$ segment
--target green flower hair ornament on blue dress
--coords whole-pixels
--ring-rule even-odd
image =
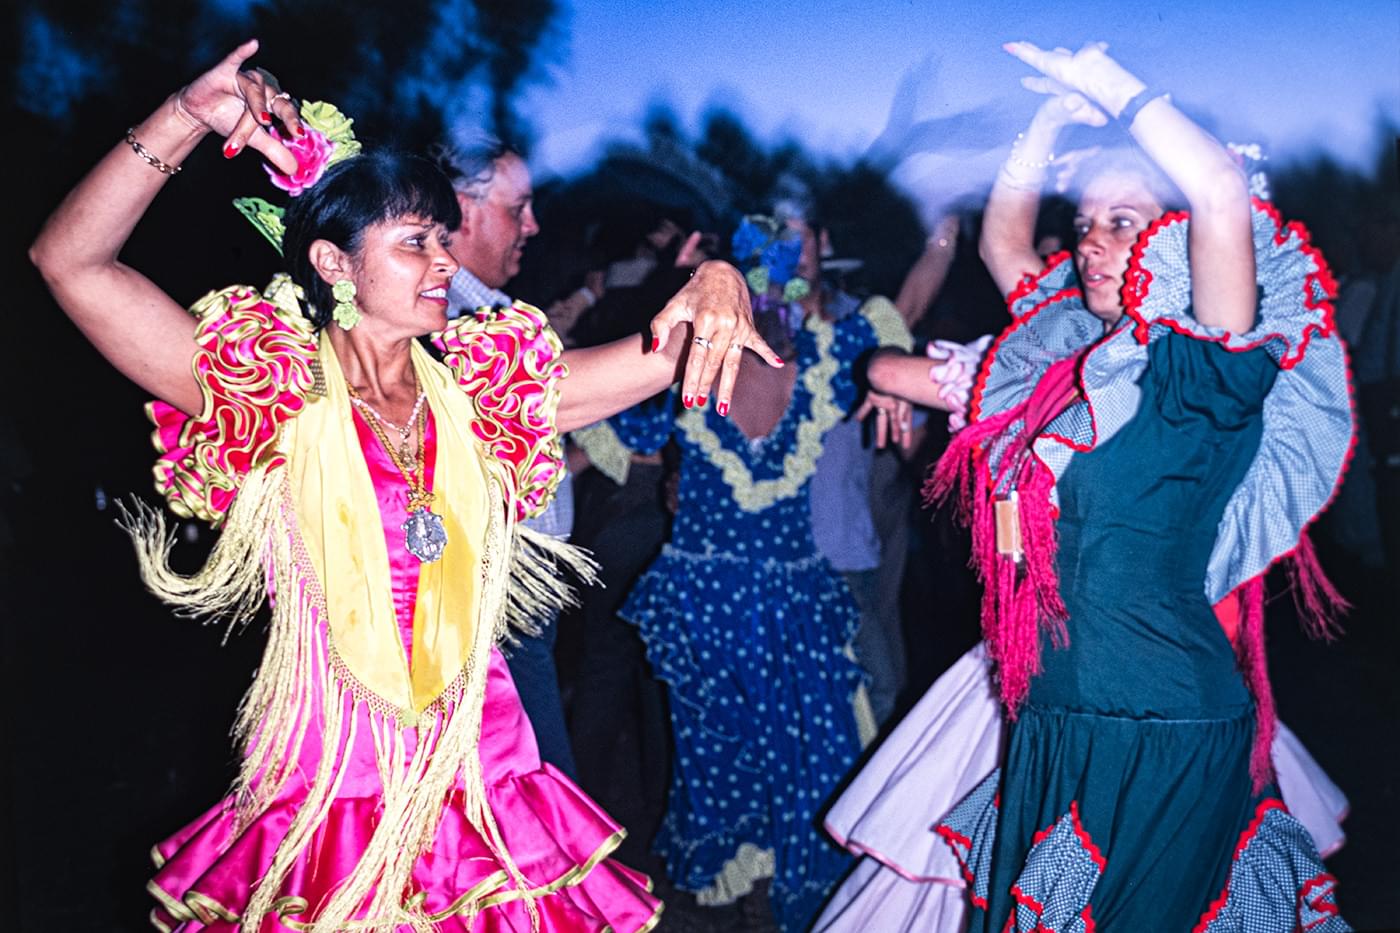
[[[747,283],[756,296],[766,296],[771,285],[781,286],[783,302],[797,302],[811,293],[810,282],[796,274],[802,247],[801,236],[796,230],[767,215],[752,214],[744,217],[732,238],[731,248],[737,264],[744,270]]]

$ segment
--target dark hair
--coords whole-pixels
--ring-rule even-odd
[[[484,189],[494,179],[497,161],[507,156],[522,157],[517,149],[497,136],[485,132],[472,137],[465,145],[441,144],[434,149],[432,156],[437,166],[450,181],[454,189],[475,199],[480,199],[484,194]]]
[[[360,249],[365,228],[390,219],[414,215],[455,230],[461,223],[460,205],[449,181],[428,159],[392,150],[375,150],[337,163],[312,187],[291,201],[285,213],[284,262],[294,281],[303,286],[307,299],[306,314],[318,330],[328,324],[334,302],[330,285],[323,280],[309,259],[309,247],[317,240],[326,240],[352,254]]]

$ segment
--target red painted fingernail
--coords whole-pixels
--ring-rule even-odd
[[[232,158],[238,153],[238,144],[230,143],[224,147],[223,152],[225,158]]]
[[[683,406],[688,409],[692,407],[694,401],[693,397],[687,394],[688,395],[683,395],[682,402],[683,400]]]
[[[268,111],[264,111],[260,113],[261,121],[265,124],[270,124],[272,121],[272,116]]]
[[[784,365],[784,362],[781,357],[777,357],[775,354],[775,358],[776,360],[778,365]]]
[[[295,128],[296,136],[304,136],[306,132],[305,128],[299,125]]]
[[[725,402],[721,401],[717,403],[716,410],[721,417],[727,416],[729,409],[729,405]]]
[[[707,400],[707,396],[702,395],[697,398],[697,407],[704,407]]]
[[[650,352],[654,353],[658,351],[660,344],[659,337],[653,337]]]

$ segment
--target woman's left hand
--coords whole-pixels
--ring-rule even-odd
[[[743,276],[730,264],[718,261],[708,261],[699,266],[695,274],[652,321],[650,327],[653,338],[652,353],[671,349],[672,356],[688,349],[682,383],[682,397],[685,405],[704,404],[714,388],[717,376],[716,411],[727,416],[744,348],[752,350],[773,367],[782,367],[783,362],[758,333],[754,324],[748,286]],[[692,335],[688,347],[672,345],[672,341],[683,339],[684,331],[676,332],[675,327],[685,323],[692,324]]]
[[[875,413],[875,443],[877,448],[883,448],[891,443],[904,450],[909,450],[913,435],[912,417],[913,405],[907,400],[872,390],[867,392],[865,400],[854,416],[861,421],[874,410]]]

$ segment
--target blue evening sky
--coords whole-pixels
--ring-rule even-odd
[[[1231,139],[1267,141],[1276,160],[1327,149],[1347,160],[1369,159],[1379,141],[1375,131],[1381,118],[1400,125],[1400,0],[1214,0],[1039,0],[1035,3],[1006,0],[767,0],[761,3],[717,0],[684,3],[578,0],[559,23],[563,55],[521,105],[540,134],[535,156],[537,170],[567,171],[587,163],[599,139],[632,137],[649,101],[667,101],[692,131],[708,104],[732,107],[767,142],[794,135],[814,150],[846,157],[862,153],[886,124],[897,87],[907,77],[917,90],[917,118],[941,117],[984,103],[1029,116],[1035,98],[1016,83],[1029,70],[1000,50],[1001,42],[1022,37],[1046,47],[1104,38],[1118,58],[1146,79],[1171,90],[1180,104],[1214,117],[1218,133]],[[1004,146],[1010,139],[987,139],[987,148]]]

